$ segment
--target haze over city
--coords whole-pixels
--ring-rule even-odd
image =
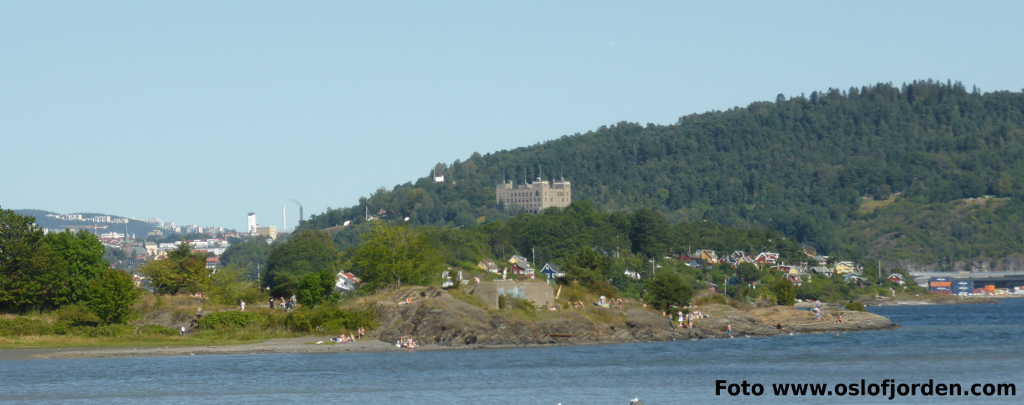
[[[557,5],[545,2],[486,5],[474,2],[385,5],[310,1],[301,5],[261,2],[111,3],[10,3],[0,6],[0,43],[6,63],[0,64],[0,131],[4,139],[0,203],[5,208],[35,208],[61,212],[94,212],[244,228],[246,212],[256,211],[262,223],[281,226],[281,207],[288,204],[290,228],[298,215],[293,199],[303,202],[307,217],[330,207],[348,206],[377,189],[427,176],[432,164],[535,143],[621,121],[672,123],[680,116],[818,90],[929,78],[958,80],[986,91],[1022,89],[1019,3],[902,2],[898,3],[827,2],[695,4],[664,2],[636,5],[591,1]]]

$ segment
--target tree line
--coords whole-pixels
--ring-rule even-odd
[[[564,177],[573,182],[573,199],[592,201],[600,210],[615,211],[650,207],[674,221],[691,223],[705,221],[734,226],[759,225],[780,231],[793,240],[815,246],[819,251],[857,257],[922,259],[905,253],[916,250],[953,259],[1006,256],[1020,250],[1018,240],[982,239],[987,232],[1005,233],[1024,224],[1008,207],[995,213],[996,221],[963,229],[954,241],[928,241],[926,229],[913,222],[905,229],[907,249],[874,243],[886,226],[882,223],[861,224],[859,212],[866,200],[882,200],[895,195],[924,209],[937,208],[951,214],[950,202],[989,195],[1018,201],[1024,194],[1024,93],[1007,91],[983,93],[954,82],[919,81],[899,86],[886,84],[830,90],[792,97],[780,95],[770,102],[755,102],[746,107],[685,116],[672,125],[642,125],[624,122],[532,146],[473,156],[431,170],[445,175],[445,183],[435,183],[430,176],[386,190],[380,189],[353,207],[327,210],[302,224],[302,229],[321,229],[364,220],[364,211],[386,219],[409,217],[414,224],[469,226],[508,218],[512,215],[496,206],[494,186],[508,179],[520,183],[539,177]],[[867,226],[865,230],[850,233],[850,225]]]
[[[111,268],[103,259],[104,248],[95,236],[87,232],[65,232],[45,234],[34,222],[33,218],[18,215],[12,211],[0,209],[0,311],[12,313],[22,313],[30,311],[45,311],[72,306],[77,306],[96,317],[98,323],[123,323],[131,313],[131,307],[140,294],[128,273]]]
[[[311,304],[330,302],[338,298],[333,285],[337,272],[351,272],[364,281],[358,293],[367,294],[380,289],[411,285],[440,284],[441,273],[447,269],[480,275],[479,263],[491,261],[504,268],[510,255],[521,255],[533,262],[537,272],[546,263],[551,263],[566,274],[558,282],[580,286],[596,294],[644,299],[657,307],[686,304],[695,291],[713,288],[742,300],[766,299],[786,303],[797,297],[835,300],[851,298],[862,291],[837,278],[818,277],[806,287],[796,288],[778,271],[765,266],[720,264],[692,267],[682,258],[697,249],[712,249],[724,256],[741,249],[751,256],[763,251],[779,253],[782,262],[795,263],[809,260],[799,243],[783,234],[760,226],[731,227],[713,223],[673,223],[659,211],[648,209],[605,213],[586,201],[579,201],[564,209],[552,208],[537,214],[523,214],[510,218],[467,227],[416,225],[399,220],[379,220],[347,227],[331,232],[320,230],[300,230],[285,240],[270,245],[265,257],[266,278],[262,282],[277,296],[297,295],[301,301]],[[224,256],[248,257],[267,248],[236,243]],[[870,273],[866,286],[883,284]]]

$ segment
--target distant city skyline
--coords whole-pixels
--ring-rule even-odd
[[[359,197],[428,175],[435,164],[537,143],[623,121],[669,124],[683,116],[820,90],[923,79],[953,80],[988,91],[1023,89],[1019,2],[970,3],[945,1],[865,2],[812,1],[777,3],[749,2],[702,4],[679,2],[517,2],[513,3],[437,2],[401,5],[315,1],[292,4],[256,1],[148,3],[67,2],[14,2],[0,5],[0,45],[6,62],[0,65],[0,128],[5,154],[0,163],[0,208],[96,213],[142,218],[158,216],[179,223],[246,229],[246,213],[256,212],[261,224],[282,227],[281,210],[287,205],[289,229],[297,223],[300,200],[307,218],[328,208],[356,205]]]

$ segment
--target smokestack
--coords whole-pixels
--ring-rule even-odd
[[[298,206],[299,210],[299,223],[295,226],[301,226],[302,221],[304,221],[304,217],[303,206],[300,202],[294,199],[290,199],[290,201],[294,203]]]

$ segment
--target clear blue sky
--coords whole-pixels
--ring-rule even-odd
[[[1024,89],[1024,27],[1020,2],[857,1],[725,2],[526,2],[339,2],[177,1],[173,2],[25,1],[0,4],[0,206],[70,212],[88,211],[244,228],[246,211],[257,211],[259,223],[281,225],[281,207],[292,197],[304,203],[307,215],[354,204],[360,196],[426,175],[432,164],[543,141],[621,121],[671,123],[682,115],[825,89],[928,78],[958,80],[986,91]]]

